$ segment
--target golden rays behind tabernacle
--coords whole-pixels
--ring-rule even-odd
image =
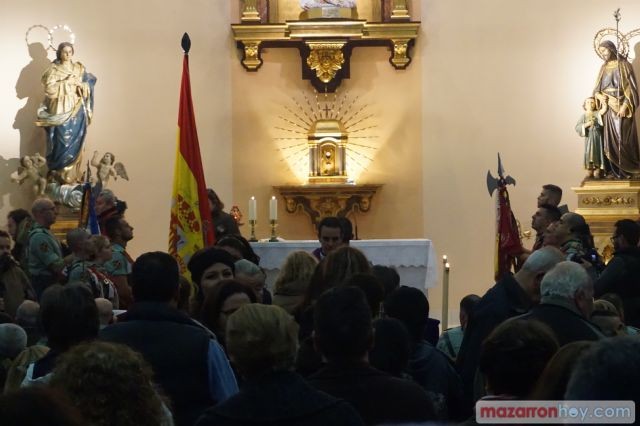
[[[377,135],[371,133],[375,127],[375,114],[370,112],[370,104],[359,103],[359,97],[350,97],[348,93],[319,93],[314,90],[313,95],[303,91],[298,97],[292,97],[289,103],[283,105],[284,112],[277,116],[280,122],[275,127],[279,134],[274,139],[283,157],[281,161],[285,161],[300,183],[317,183],[322,182],[335,183],[341,180],[353,184],[372,161],[379,144]],[[317,129],[333,129],[325,130],[324,134]]]

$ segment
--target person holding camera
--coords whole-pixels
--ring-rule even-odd
[[[548,235],[545,235],[545,244],[552,239],[564,254],[567,261],[572,261],[582,265],[586,270],[592,280],[595,281],[604,268],[604,264],[600,256],[595,248],[593,237],[589,226],[582,215],[573,212],[569,212],[562,215],[559,221],[551,224],[548,229]]]

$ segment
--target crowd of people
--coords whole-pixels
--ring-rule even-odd
[[[58,209],[50,199],[37,199],[30,209],[9,212],[7,231],[0,231],[0,391],[0,417],[3,425],[197,425],[337,425],[476,424],[473,407],[478,400],[640,400],[640,247],[640,225],[631,219],[618,220],[611,238],[615,252],[606,266],[595,249],[589,227],[580,214],[560,210],[561,188],[544,186],[531,224],[537,235],[532,249],[519,253],[517,270],[500,278],[483,296],[469,294],[460,301],[460,325],[438,335],[437,322],[429,318],[429,302],[423,291],[401,281],[395,269],[370,263],[363,253],[349,245],[353,233],[348,219],[327,217],[317,224],[319,247],[311,253],[297,251],[287,256],[271,289],[259,259],[213,190],[208,191],[217,244],[194,252],[188,262],[189,280],[181,275],[177,261],[165,252],[147,252],[134,259],[126,251],[134,230],[125,219],[126,205],[107,189],[99,195],[96,207],[103,235],[90,235],[83,229],[70,229],[63,244],[50,232]]]

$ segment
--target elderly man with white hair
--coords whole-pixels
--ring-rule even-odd
[[[255,292],[259,303],[270,305],[272,302],[272,295],[266,287],[265,284],[266,276],[260,267],[245,259],[241,259],[235,262],[235,278],[251,286]]]
[[[558,264],[546,274],[542,280],[540,288],[541,298],[541,303],[535,306],[527,313],[517,318],[528,320],[537,320],[549,326],[557,336],[560,347],[575,341],[586,340],[598,340],[604,337],[596,325],[588,321],[593,310],[593,282],[582,265],[571,261],[565,261]]]
[[[6,323],[4,324],[0,324],[0,359],[7,359],[12,360],[26,348],[27,342],[27,336],[25,331],[18,325],[10,323]]]
[[[15,323],[24,329],[27,334],[27,346],[35,345],[43,341],[47,341],[44,338],[44,334],[38,320],[40,306],[36,301],[26,300],[21,304],[19,305],[16,311]]]
[[[4,389],[5,382],[12,362],[26,347],[27,341],[27,336],[25,331],[19,326],[15,324],[7,323],[3,324],[0,324],[0,390]]]
[[[497,326],[508,319],[525,313],[540,300],[540,283],[547,272],[564,259],[563,253],[555,247],[544,247],[530,254],[520,270],[513,275],[507,275],[497,282],[492,288],[488,290],[478,303],[469,318],[456,363],[465,389],[465,404],[470,410],[479,392],[474,392],[474,385],[482,343]],[[475,391],[480,391],[481,387]]]

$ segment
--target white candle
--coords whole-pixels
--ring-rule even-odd
[[[256,200],[254,196],[252,196],[249,201],[249,208],[248,212],[249,220],[256,220],[257,217],[257,213]]]
[[[277,220],[277,200],[275,196],[272,196],[269,206],[269,218],[274,221]]]
[[[448,328],[448,320],[449,298],[449,284],[450,264],[446,261],[444,265],[443,281],[442,318],[442,332]]]

